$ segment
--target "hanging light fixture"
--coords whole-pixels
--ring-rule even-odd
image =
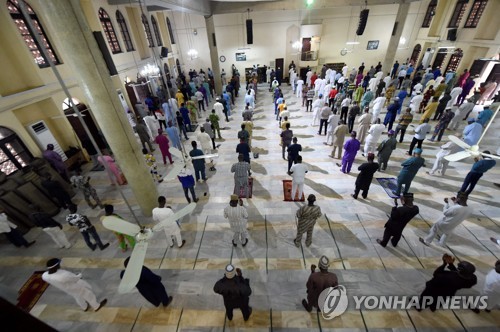
[[[145,78],[149,77],[156,76],[159,74],[160,70],[158,67],[150,64],[146,64],[146,65],[140,72],[141,76]]]
[[[192,48],[190,49],[189,49],[187,53],[190,58],[193,59],[198,58],[198,51]]]
[[[302,46],[301,42],[299,41],[295,41],[292,45],[293,48],[297,50],[300,50]]]

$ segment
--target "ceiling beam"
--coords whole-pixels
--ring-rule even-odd
[[[211,9],[210,0],[107,0],[109,5],[128,5],[139,6],[140,3],[142,6],[156,9],[163,8],[163,10],[171,10],[175,11],[201,15],[211,15]]]

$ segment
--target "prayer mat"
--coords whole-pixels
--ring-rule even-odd
[[[397,179],[395,178],[376,178],[379,183],[391,199],[392,198],[398,198],[398,196],[394,195],[392,192],[392,190],[397,190]]]
[[[49,285],[49,284],[42,280],[42,274],[46,271],[35,271],[27,281],[21,288],[18,293],[18,302],[16,306],[23,309],[28,312],[32,309]]]
[[[249,192],[249,198],[252,198],[253,190],[253,178],[251,177],[248,178]],[[246,198],[246,194],[244,188],[240,188],[239,197],[240,198]]]
[[[283,181],[284,201],[294,201],[291,196],[292,184],[292,180],[281,180]],[[299,200],[298,193],[297,191],[296,198],[295,196],[297,202],[298,201],[304,202],[305,199],[304,192]]]

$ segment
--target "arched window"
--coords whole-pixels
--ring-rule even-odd
[[[35,34],[38,34],[40,39],[47,51],[50,59],[54,64],[60,64],[60,63],[52,47],[48,38],[45,33],[41,24],[32,8],[25,1],[24,4],[36,32],[32,30],[27,22],[27,18],[23,15],[19,7],[19,0],[7,0],[7,6],[10,14],[35,61],[40,68],[49,67],[50,65],[48,61],[41,51],[39,43],[35,38]]]
[[[167,17],[166,19],[168,31],[169,33],[171,44],[175,44],[175,40],[174,38],[173,31],[169,18]]]
[[[142,13],[141,17],[146,36],[148,43],[149,48],[154,47],[154,44],[149,23],[146,16],[143,14]]]
[[[458,48],[457,48],[451,56],[447,66],[446,71],[451,71],[456,72],[456,71],[463,56],[463,52],[462,49]]]
[[[469,13],[468,17],[464,26],[464,28],[473,28],[477,27],[477,26],[486,6],[488,2],[488,0],[475,0]]]
[[[469,0],[458,0],[455,6],[455,8],[449,23],[448,28],[458,28],[462,18],[465,12],[466,7]]]
[[[157,46],[163,46],[162,40],[161,37],[158,26],[157,22],[153,15],[151,15],[151,20],[154,33],[156,38],[157,44]]]
[[[122,37],[126,47],[127,52],[134,51],[134,47],[129,33],[127,24],[124,17],[123,16],[120,11],[116,10],[116,19],[119,25],[121,31]]]
[[[410,58],[413,62],[413,63],[417,63],[420,53],[422,49],[421,45],[420,44],[416,44],[412,52],[412,54]]]
[[[430,27],[431,22],[434,15],[435,15],[437,4],[437,0],[431,0],[428,6],[422,25],[423,28],[427,28]]]
[[[113,54],[122,53],[121,48],[119,43],[113,26],[110,18],[106,11],[102,8],[100,8],[98,13],[101,24],[107,40],[111,50]]]
[[[21,169],[29,164],[33,157],[22,141],[19,138],[13,131],[5,127],[0,127],[0,171],[8,175],[9,174]]]

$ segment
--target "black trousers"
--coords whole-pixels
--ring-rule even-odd
[[[389,228],[385,228],[383,238],[380,244],[384,247],[388,244],[388,243],[390,239],[392,244],[395,248],[401,238],[402,234],[403,233],[395,232]],[[392,236],[392,240],[391,238]]]
[[[164,128],[165,129],[167,128],[166,124],[166,120],[158,120],[161,130],[162,129]]]
[[[238,307],[232,307],[226,306],[226,314],[228,319],[231,320],[233,319],[233,309],[240,309],[243,315],[244,320],[248,320],[248,319],[250,315],[251,314],[249,305],[247,300],[245,304],[243,304]]]
[[[345,122],[347,122],[348,106],[343,106],[345,107],[341,107],[341,110],[340,119],[344,121]]]
[[[355,119],[355,117],[349,117],[348,120],[348,126],[349,132],[350,134],[353,130]]]
[[[434,116],[433,120],[439,120],[441,117],[444,111],[444,109],[440,110],[437,110]]]
[[[361,188],[357,186],[355,186],[354,194],[354,198],[357,198],[359,194],[359,193],[361,190]],[[366,199],[368,194],[369,188],[368,188],[362,191],[362,197]]]
[[[400,138],[399,142],[402,143],[403,141],[403,140],[407,127],[399,126],[399,124],[396,128],[395,135],[396,138],[399,132],[401,132]]]
[[[417,144],[417,147],[421,149],[422,145],[423,139],[422,140],[416,139],[414,136],[410,145],[409,150],[408,152],[411,157],[412,153],[412,152],[416,144]]]
[[[464,182],[461,188],[461,191],[470,194],[481,177],[482,177],[483,173],[471,172],[469,172],[465,178]]]
[[[324,125],[324,132],[326,136],[327,128],[328,119],[320,119],[320,126],[318,134],[319,133],[320,135],[323,127]]]
[[[312,113],[312,100],[308,100],[310,99],[306,100],[306,112],[308,112],[309,108]]]
[[[292,165],[296,163],[296,158],[294,159],[290,157],[290,154],[288,157],[288,171],[289,173],[291,166],[292,168]]]
[[[7,233],[4,233],[9,241],[17,247],[23,246],[27,247],[28,245],[28,243],[21,233],[16,229],[11,228],[11,231]]]
[[[204,103],[204,100],[198,100],[198,109],[200,112],[203,108],[203,111],[206,111]]]
[[[191,198],[190,200],[188,193],[188,189],[191,193],[192,198],[193,196],[193,200],[196,200],[196,195],[194,190],[194,186],[190,186],[192,187],[183,187],[183,190],[186,198],[189,203],[191,203]]]
[[[214,151],[216,149],[215,138],[215,133],[213,138],[212,136],[211,139]]]

